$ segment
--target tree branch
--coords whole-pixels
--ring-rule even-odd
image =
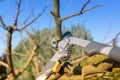
[[[24,30],[28,36],[30,40],[30,42],[34,45],[36,45],[36,42],[33,36],[32,37],[32,33],[31,35],[25,28]]]
[[[108,44],[112,43],[113,48],[114,47],[117,47],[117,44],[116,44],[118,36],[120,35],[120,33],[119,31],[111,41],[106,44]]]
[[[104,5],[100,4],[97,4],[99,5],[96,5],[87,9],[82,11],[82,13],[84,13],[93,9]]]
[[[18,0],[16,13],[15,19],[13,25],[14,29],[18,28],[17,27],[18,19],[20,12],[20,10],[21,0]]]
[[[0,17],[0,22],[2,27],[6,30],[7,30],[7,27],[3,20],[1,16]]]
[[[51,13],[53,16],[55,20],[56,27],[55,34],[56,41],[60,41],[62,38],[61,24],[63,22],[59,19],[61,18],[60,15],[60,4],[59,0],[54,0],[54,8],[51,12]]]
[[[32,8],[30,13],[24,22],[25,25],[30,18],[33,13],[35,5],[35,1],[37,0],[34,0],[33,5],[32,3]]]
[[[40,71],[40,67],[38,61],[38,55],[35,55],[32,60],[33,60],[34,63],[36,76],[38,76]]]
[[[22,57],[25,56],[23,57],[28,57],[28,55],[23,55],[25,54],[18,53],[14,51],[11,52],[14,54]]]
[[[20,31],[31,25],[33,23],[45,12],[47,8],[50,4],[52,0],[49,0],[49,1],[42,11],[41,13],[40,13],[33,19],[28,23],[27,24],[23,24],[23,27],[20,29],[16,29],[19,31]]]
[[[28,55],[30,53],[26,46],[25,47],[25,43],[23,41],[22,44],[23,48],[27,53]]]
[[[31,42],[33,46],[32,50],[29,54],[28,60],[26,62],[21,69],[18,70],[16,74],[18,76],[27,69],[27,68],[33,59],[34,56],[38,48],[38,44],[37,46],[36,42],[31,34],[26,30],[25,31],[30,39]]]
[[[0,65],[1,65],[9,69],[10,71],[10,66],[9,68],[8,64],[4,63],[5,62],[0,61]]]
[[[85,57],[79,58],[71,62],[73,64],[80,62],[86,59],[88,56],[83,56]]]
[[[9,64],[10,70],[7,71],[10,72],[11,70],[12,78],[15,78],[15,74],[13,65],[12,56],[12,50],[11,52],[12,48],[12,43],[11,45],[12,40],[13,28],[12,27],[8,27],[7,32],[8,30],[7,38],[6,43],[7,41],[7,49],[6,47],[7,59],[6,57],[7,61],[8,66]]]
[[[39,46],[44,43],[47,39],[53,35],[55,34],[53,33],[46,35],[42,41],[40,42]]]
[[[85,10],[85,8],[90,2],[90,0],[87,0],[87,1],[83,6],[79,12],[71,15],[70,16],[66,16],[66,17],[59,19],[63,21],[72,17],[78,16],[84,14],[86,12],[98,7],[103,6],[102,4],[99,4]]]

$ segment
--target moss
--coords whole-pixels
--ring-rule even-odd
[[[120,68],[113,68],[112,72],[109,74],[110,80],[120,80]]]
[[[112,70],[106,72],[102,75],[95,74],[97,75],[89,77],[86,76],[85,80],[120,80],[120,63],[114,61],[109,59],[108,57],[103,55],[98,54],[96,55],[89,57],[81,62],[80,61],[81,66],[84,66],[82,67],[92,64],[94,64],[108,60],[106,61],[109,62],[112,64],[113,64],[113,66]],[[77,76],[73,75],[69,76],[63,76],[58,80],[80,80],[81,79],[81,75]],[[116,66],[117,63],[117,68]]]
[[[91,64],[95,64],[107,58],[107,57],[103,55],[98,54],[93,56],[92,56],[81,62],[81,66],[85,66]]]

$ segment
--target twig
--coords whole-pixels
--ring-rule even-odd
[[[52,36],[53,34],[54,36],[54,33],[50,33],[52,34],[48,34],[46,37],[45,35],[44,39],[40,42],[39,46],[44,43],[47,39],[48,38]]]
[[[18,0],[16,13],[15,19],[13,25],[16,30],[17,27],[17,25],[18,21],[17,23],[20,12],[20,10],[21,0]]]
[[[71,62],[73,64],[74,64],[81,61],[86,59],[88,57],[86,56],[83,57],[78,59]]]
[[[34,11],[35,3],[36,0],[34,0],[31,11],[30,13],[24,22],[25,25],[31,16],[33,11]]]
[[[113,43],[112,44],[113,47],[117,47],[117,44],[116,44],[118,36],[120,35],[120,32],[118,32],[112,40],[108,43],[107,44]]]
[[[27,24],[23,24],[23,27],[20,29],[17,30],[20,31],[31,25],[33,23],[45,12],[47,8],[50,4],[52,0],[48,0],[50,1],[48,3],[42,11],[42,12],[37,15],[37,16],[28,23]]]
[[[23,55],[25,54],[18,53],[14,51],[11,52],[14,54],[20,56],[28,57],[28,55]]]
[[[3,25],[1,25],[6,31],[7,29],[7,27],[3,20],[1,16],[0,17],[0,23]]]
[[[72,17],[78,16],[84,14],[86,12],[98,7],[103,6],[102,4],[99,4],[85,10],[85,8],[88,4],[90,1],[91,0],[88,0],[83,6],[81,10],[77,13],[73,14],[69,16],[67,16],[63,18],[59,19],[62,21],[63,21]]]
[[[32,33],[31,35],[25,28],[24,30],[28,36],[30,40],[33,45],[36,45],[36,42],[33,36],[32,37]]]
[[[104,5],[101,4],[97,4],[99,5],[96,5],[85,10],[84,9],[82,13],[84,13],[93,9]]]

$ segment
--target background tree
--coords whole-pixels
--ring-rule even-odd
[[[5,52],[6,50],[6,61],[7,63],[2,62],[7,66],[5,66],[7,70],[6,69],[7,73],[8,74],[4,74],[7,76],[2,76],[8,78],[10,80],[14,80],[22,73],[26,70],[29,64],[30,64],[33,57],[38,47],[38,46],[34,40],[34,39],[28,31],[27,34],[29,37],[31,41],[31,43],[33,46],[31,51],[28,56],[29,56],[26,61],[26,62],[21,68],[17,69],[14,67],[12,57],[12,43],[13,33],[16,31],[20,31],[24,29],[34,23],[43,13],[49,5],[50,2],[48,3],[42,11],[43,12],[39,12],[35,17],[31,19],[31,17],[32,11],[28,16],[22,24],[22,25],[23,26],[19,25],[19,20],[20,16],[21,8],[22,1],[21,0],[17,0],[17,6],[15,16],[13,20],[12,26],[11,24],[9,27],[3,19],[3,16],[0,16],[0,26],[7,31],[7,32],[6,47],[7,45]],[[1,65],[3,65],[2,63]]]

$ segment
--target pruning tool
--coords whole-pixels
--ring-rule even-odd
[[[45,80],[53,73],[59,72],[59,71],[61,67],[62,63],[66,61],[70,58],[71,52],[73,45],[77,45],[83,48],[84,48],[84,52],[88,55],[90,56],[94,55],[98,53],[105,55],[106,55],[110,58],[116,61],[120,62],[120,48],[118,47],[112,47],[108,45],[104,44],[94,41],[90,41],[78,38],[72,37],[72,36],[71,32],[68,31],[64,33],[62,37],[62,40],[58,42],[57,42],[54,37],[53,40],[52,38],[51,45],[57,49],[56,53],[54,55],[50,60],[45,66],[40,73],[40,76],[35,80]]]

